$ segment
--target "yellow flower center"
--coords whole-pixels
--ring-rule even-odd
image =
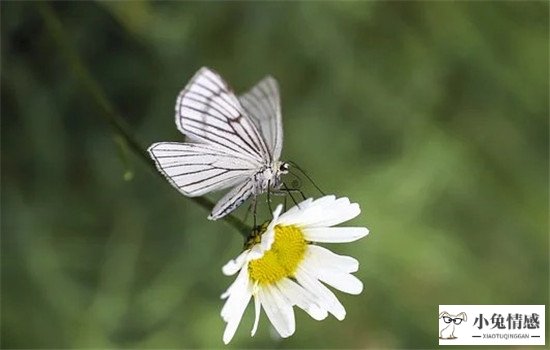
[[[270,250],[265,252],[262,258],[251,261],[248,266],[250,278],[254,281],[260,284],[272,284],[284,278],[293,276],[299,264],[303,259],[307,245],[302,232],[297,226],[282,226],[278,225],[274,227],[275,234],[275,238]]]

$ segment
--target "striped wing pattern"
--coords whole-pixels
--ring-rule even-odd
[[[216,220],[226,215],[231,212],[237,208],[245,201],[251,196],[253,187],[253,181],[250,177],[250,179],[235,187],[230,191],[226,195],[220,199],[213,209],[212,212],[208,218],[211,220]]]
[[[247,155],[261,163],[270,162],[270,153],[263,138],[242,107],[240,102],[222,78],[215,72],[207,68],[201,68],[182,91],[179,95],[176,104],[176,123],[179,130],[191,140],[210,144],[234,152]]]
[[[201,196],[206,193],[231,187],[246,181],[257,172],[258,163],[239,154],[227,152],[226,150],[208,144],[188,143],[163,142],[153,144],[149,149],[149,153],[154,160],[158,169],[168,180],[172,185],[185,195],[191,197]]]
[[[254,122],[262,134],[266,142],[271,154],[273,160],[279,160],[282,150],[283,132],[279,90],[277,81],[272,76],[267,76],[259,82],[259,83],[246,93],[239,97],[239,99],[244,109]]]

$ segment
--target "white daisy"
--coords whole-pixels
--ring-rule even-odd
[[[345,319],[346,311],[334,294],[322,282],[348,294],[360,294],[363,288],[362,282],[350,273],[357,272],[359,264],[357,260],[351,257],[338,255],[325,248],[312,244],[312,242],[333,243],[351,242],[366,236],[369,231],[364,227],[330,227],[349,220],[360,214],[359,204],[352,203],[346,198],[337,199],[333,196],[326,196],[316,200],[308,199],[280,215],[283,206],[279,205],[273,214],[273,220],[254,232],[245,246],[245,251],[224,266],[222,270],[225,275],[233,275],[239,272],[237,278],[221,297],[227,300],[221,312],[222,319],[227,323],[223,338],[226,345],[233,337],[251,297],[254,296],[255,320],[251,334],[253,336],[257,330],[260,312],[262,307],[277,332],[284,338],[291,336],[295,330],[294,305],[300,307],[316,320],[323,320],[330,312],[339,320]]]

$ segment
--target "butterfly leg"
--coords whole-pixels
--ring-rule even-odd
[[[299,205],[292,194],[292,190],[288,188],[286,184],[283,181],[282,185],[284,189],[284,193],[285,191],[291,198],[295,205],[299,207]],[[303,197],[303,194],[300,190],[300,194],[301,192]],[[305,200],[305,197],[304,198]]]
[[[286,195],[290,195],[292,193],[299,193],[304,201],[305,200],[308,199],[307,198],[302,190],[298,188],[291,188],[284,184],[284,188],[273,192],[274,196],[275,195],[285,196],[285,200],[286,199]]]
[[[243,220],[243,222],[246,222],[252,209],[253,203],[254,202],[251,202],[248,207],[244,217]]]
[[[253,227],[256,228],[257,224],[257,203],[256,196],[253,196],[253,200],[252,204],[253,208]]]
[[[271,215],[273,215],[273,210],[271,206],[271,186],[269,181],[268,180],[267,193],[267,202],[269,210]]]
[[[305,195],[301,189],[297,188],[287,188],[286,191],[291,192],[297,192],[302,196],[303,200],[306,200],[307,199]]]

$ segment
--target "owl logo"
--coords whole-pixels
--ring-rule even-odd
[[[467,321],[467,317],[466,313],[462,312],[457,315],[452,315],[445,311],[444,311],[439,314],[439,320],[443,319],[443,324],[440,328],[439,335],[439,339],[452,340],[458,338],[454,335],[455,327]]]

